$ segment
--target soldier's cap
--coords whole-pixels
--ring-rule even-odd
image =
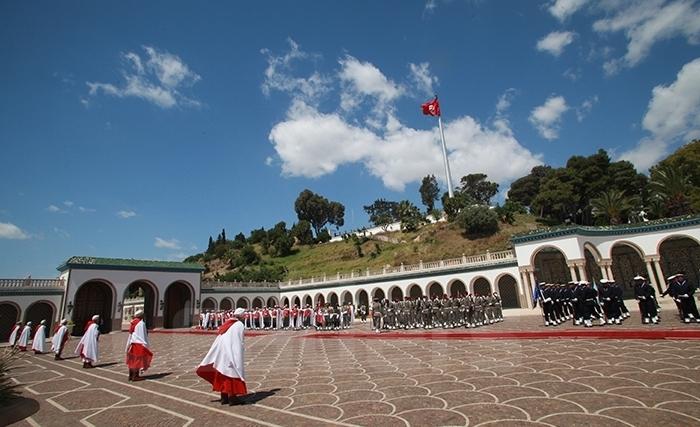
[[[641,276],[638,275],[634,277],[633,280],[645,280],[645,278]]]
[[[588,285],[591,284],[587,281],[580,281],[579,284],[584,285]]]
[[[539,282],[539,285],[543,286],[541,285],[546,285],[546,282]]]
[[[599,283],[603,284],[608,283],[609,283],[608,280],[609,279],[603,279],[605,278],[601,279],[600,278]]]
[[[46,323],[46,320],[41,320],[40,324],[43,325],[47,324]]]
[[[666,278],[666,280],[670,280],[668,281],[675,279],[678,275],[679,274],[675,274],[673,275],[672,275]]]

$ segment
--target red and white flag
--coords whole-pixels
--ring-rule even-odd
[[[437,97],[430,101],[423,104],[422,105],[422,110],[424,115],[435,116],[439,116],[441,115],[439,103]]]

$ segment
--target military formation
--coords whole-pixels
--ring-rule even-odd
[[[375,299],[371,307],[372,329],[377,332],[384,330],[411,329],[421,328],[426,329],[433,329],[438,328],[449,329],[461,327],[472,328],[483,326],[503,321],[503,316],[501,299],[497,293],[487,295],[474,295],[468,294],[451,297],[444,295],[440,298],[434,295],[432,299],[425,297],[413,299],[407,297],[403,300],[395,300],[395,301]],[[361,319],[365,316],[366,311],[362,305],[360,309]]]
[[[294,305],[290,308],[288,305],[247,309],[242,316],[246,328],[256,330],[304,330],[313,328],[319,331],[326,331],[346,329],[350,328],[355,319],[355,307],[351,304],[336,305],[330,304],[319,305],[315,309],[308,305],[301,307]],[[227,320],[233,316],[233,310],[222,310],[216,311],[208,310],[200,315],[200,329],[215,330]]]
[[[545,326],[556,326],[573,319],[573,324],[591,328],[596,320],[600,326],[613,324],[620,325],[622,321],[630,316],[629,311],[625,305],[622,290],[614,281],[602,279],[599,288],[586,281],[572,281],[567,284],[553,284],[541,282],[536,291],[536,302],[541,307]]]

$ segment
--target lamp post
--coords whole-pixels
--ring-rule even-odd
[[[72,311],[74,307],[74,306],[72,302],[73,301],[69,301],[69,302],[66,308],[67,309],[67,313],[70,314]]]

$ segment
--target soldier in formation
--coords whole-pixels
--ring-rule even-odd
[[[670,295],[673,299],[676,305],[681,322],[688,323],[695,322],[700,324],[700,318],[694,296],[697,286],[689,283],[686,279],[684,272],[680,272],[667,278],[668,287],[660,296]]]
[[[372,305],[372,329],[378,333],[382,330],[413,329],[419,328],[428,329],[442,328],[449,329],[460,327],[471,328],[487,325],[503,321],[502,306],[500,296],[496,293],[488,295],[475,295],[467,294],[450,297],[444,294],[441,298],[434,295],[432,299],[425,297],[413,299],[408,297],[395,301],[375,299]]]
[[[619,325],[629,314],[622,297],[622,290],[613,280],[601,279],[599,288],[586,281],[572,281],[567,284],[549,284],[542,281],[539,285],[539,295],[537,300],[542,308],[545,326],[556,326],[564,323],[569,320],[573,319],[573,324],[592,328],[596,320],[600,326],[607,325]]]

